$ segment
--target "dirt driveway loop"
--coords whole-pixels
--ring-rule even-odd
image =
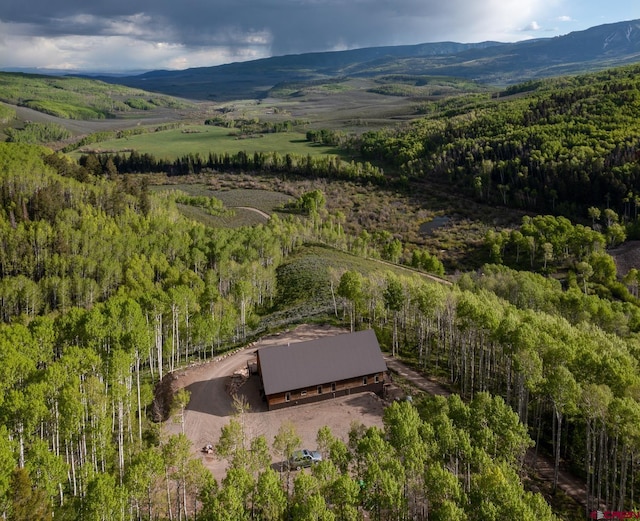
[[[208,444],[215,445],[219,439],[222,427],[227,424],[234,413],[233,400],[227,389],[234,372],[247,368],[248,363],[255,360],[255,351],[262,347],[307,341],[320,337],[348,333],[346,330],[331,326],[303,325],[292,330],[265,337],[247,347],[221,359],[177,372],[176,389],[185,388],[191,393],[190,401],[185,412],[185,433],[192,443],[194,451],[218,481],[225,477],[227,462],[218,458],[213,454],[203,454],[200,449]],[[318,430],[325,425],[329,427],[334,436],[346,442],[352,423],[381,427],[384,402],[373,393],[362,393],[268,412],[266,404],[260,397],[258,376],[253,374],[237,393],[244,398],[250,407],[244,418],[246,431],[249,438],[264,435],[270,447],[282,423],[289,420],[293,423],[302,442],[302,448],[317,449],[316,438]],[[175,416],[165,424],[164,431],[167,435],[178,434],[183,427]],[[272,452],[272,461],[277,464],[279,457]]]

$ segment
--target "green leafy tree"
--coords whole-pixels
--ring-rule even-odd
[[[174,403],[179,413],[179,420],[181,427],[182,433],[185,434],[185,412],[190,400],[191,394],[187,389],[181,388],[175,395],[174,399]]]
[[[125,477],[125,485],[138,516],[142,518],[142,512],[146,512],[147,519],[154,519],[155,505],[154,497],[163,471],[163,466],[162,455],[156,447],[150,447],[137,454],[127,469]]]
[[[398,314],[403,308],[404,302],[405,300],[404,289],[400,281],[394,277],[387,277],[387,284],[383,294],[386,307],[392,312],[393,318],[392,354],[392,356],[396,356],[399,347],[398,332]]]
[[[320,485],[315,477],[302,471],[296,477],[294,481],[294,490],[291,502],[291,518],[295,521],[304,521],[308,520],[321,521],[335,521],[335,516],[328,507],[324,498],[320,492]]]
[[[575,411],[576,401],[580,395],[580,389],[572,373],[563,365],[555,365],[549,372],[547,376],[546,386],[547,392],[553,404],[554,415],[556,426],[554,430],[555,434],[554,445],[554,453],[555,457],[553,487],[557,488],[561,449],[562,421],[567,414],[571,414]]]
[[[576,273],[578,277],[582,282],[582,286],[584,294],[587,294],[588,290],[588,286],[587,285],[594,273],[593,267],[587,261],[582,261],[577,263],[575,267]]]
[[[60,505],[63,501],[63,488],[66,482],[68,474],[68,466],[61,456],[58,456],[50,450],[47,442],[42,439],[35,439],[31,443],[27,457],[27,468],[31,476],[33,476],[36,482],[40,484],[48,496],[50,505],[52,505],[56,497]]]
[[[337,521],[357,521],[362,518],[359,509],[361,487],[353,478],[346,474],[342,473],[330,486],[330,495],[333,512]]]
[[[384,244],[382,251],[382,258],[389,261],[394,263],[398,263],[402,255],[403,250],[403,246],[401,240],[394,238],[388,242]]]
[[[176,494],[175,503],[178,515],[185,515],[188,509],[187,498],[187,483],[190,471],[189,464],[192,458],[192,452],[191,443],[185,435],[181,433],[169,437],[167,441],[162,447],[162,452],[165,469],[165,473],[167,480],[174,480]],[[168,482],[167,489],[169,508],[170,513],[172,501]]]
[[[324,209],[326,201],[324,194],[321,190],[317,189],[309,192],[306,192],[300,197],[299,202],[300,208],[306,213],[310,215],[314,214],[318,214]]]
[[[284,421],[280,426],[273,442],[273,447],[277,454],[282,457],[287,464],[287,469],[289,460],[292,456],[294,451],[299,448],[302,441],[298,434],[294,424],[290,421]]]
[[[4,425],[0,425],[0,512],[6,513],[8,509],[10,499],[9,495],[13,472],[16,467],[16,462],[14,454],[15,447],[13,443],[9,441],[9,433]]]
[[[199,505],[203,499],[208,497],[211,492],[217,488],[217,483],[210,470],[206,467],[201,459],[190,459],[187,464],[187,477],[185,482],[187,495],[192,501],[192,513],[193,519],[198,519],[199,509]],[[186,512],[185,517],[190,518]]]
[[[88,484],[86,496],[82,503],[82,518],[91,521],[108,521],[120,518],[120,512],[122,507],[121,500],[122,491],[116,483],[115,475],[105,473],[99,473]]]
[[[323,454],[323,457],[331,460],[335,466],[339,469],[341,473],[346,474],[348,471],[351,458],[351,454],[346,444],[341,440],[335,437],[328,426],[324,426],[318,430],[316,439],[319,451]]]
[[[627,234],[625,228],[620,223],[614,223],[606,228],[605,236],[607,241],[607,246],[610,248],[614,248],[618,246],[624,242],[627,238]]]
[[[257,519],[264,521],[277,521],[283,518],[287,508],[287,499],[277,472],[269,468],[260,474],[258,478],[257,487],[254,503],[255,515]]]
[[[238,418],[234,417],[230,419],[228,424],[222,427],[220,437],[215,447],[216,454],[219,456],[228,460],[231,466],[245,467],[243,463],[246,459],[247,442],[243,425]]]
[[[503,464],[502,465],[493,463],[487,459],[482,464],[478,473],[473,476],[470,490],[471,504],[476,506],[471,518],[485,519],[497,521],[516,517],[523,520],[532,521],[539,519],[550,521],[555,519],[549,506],[543,501],[539,501],[532,494],[524,492],[521,486],[520,481],[514,471]]]
[[[347,271],[341,276],[337,291],[338,295],[342,297],[348,303],[351,333],[355,330],[356,310],[358,303],[362,296],[362,289],[363,283],[362,276],[359,272],[353,271]]]
[[[374,519],[381,520],[384,512],[392,516],[403,517],[406,513],[406,497],[404,493],[406,480],[406,472],[394,449],[384,438],[384,432],[377,428],[373,427],[366,430],[362,436],[356,441],[356,452],[358,460],[358,478],[364,483],[363,496],[365,507],[371,511]],[[353,431],[350,436],[354,435]]]
[[[221,519],[230,520],[234,519],[241,520],[250,518],[251,510],[249,503],[250,497],[255,484],[253,478],[246,469],[231,467],[222,482],[222,487],[218,494],[218,499],[222,508],[226,511],[223,517],[218,518],[214,517],[214,519]]]
[[[429,516],[434,518],[443,520],[448,519],[467,519],[463,506],[466,499],[459,480],[451,472],[439,465],[428,465],[425,470],[425,474],[424,481],[427,492],[427,496],[429,504]]]
[[[600,209],[596,207],[589,207],[588,210],[588,214],[589,216],[592,220],[592,228],[596,229],[596,223],[600,220],[602,213]]]

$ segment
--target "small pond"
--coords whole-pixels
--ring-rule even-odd
[[[432,234],[435,230],[439,228],[448,224],[451,220],[451,218],[447,216],[435,216],[432,220],[424,223],[420,226],[419,230],[421,234],[428,235]]]

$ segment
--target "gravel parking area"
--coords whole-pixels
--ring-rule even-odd
[[[200,449],[209,443],[215,445],[220,436],[221,429],[234,413],[232,397],[228,391],[228,386],[234,372],[247,368],[247,363],[255,360],[255,350],[265,346],[299,342],[349,332],[342,329],[328,326],[302,325],[293,330],[266,337],[238,352],[220,360],[184,370],[177,374],[177,389],[186,388],[191,394],[190,402],[185,413],[185,433],[192,442],[194,454],[198,455],[218,480],[224,477],[227,463],[213,455],[203,454]],[[302,441],[302,448],[316,449],[316,436],[319,429],[327,425],[335,436],[346,441],[353,423],[369,426],[382,426],[383,401],[373,393],[361,393],[311,404],[307,404],[269,412],[259,393],[259,377],[253,374],[238,390],[238,395],[243,396],[251,408],[244,415],[245,428],[249,437],[264,435],[270,446],[283,421],[292,421]],[[178,434],[181,430],[179,419],[175,418],[165,423],[165,434]],[[278,457],[272,453],[274,463],[278,463]]]

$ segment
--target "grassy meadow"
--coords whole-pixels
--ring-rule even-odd
[[[179,183],[167,185],[152,185],[152,191],[172,190],[179,191],[193,197],[214,197],[222,202],[225,208],[230,210],[227,215],[214,216],[209,214],[201,208],[181,204],[177,205],[181,213],[189,218],[202,223],[208,226],[234,228],[264,223],[268,220],[262,213],[269,215],[276,213],[282,204],[290,201],[294,198],[286,194],[270,190],[242,188],[234,189],[219,189],[200,183]]]
[[[158,185],[154,186],[154,190],[164,190],[168,189],[180,191],[190,196],[195,197],[204,196],[217,198],[227,207],[252,207],[269,214],[273,212],[284,203],[291,201],[293,198],[285,194],[269,190],[243,188],[231,189],[225,188],[219,189],[200,183],[178,183],[169,185]]]
[[[279,296],[283,311],[301,316],[312,316],[320,308],[332,313],[333,304],[332,283],[335,290],[343,273],[350,270],[360,272],[372,285],[384,286],[386,276],[390,273],[399,276],[415,275],[415,271],[379,260],[363,258],[322,244],[307,244],[297,249],[277,271]],[[421,276],[425,282],[438,283],[422,272]],[[309,295],[313,295],[313,304],[310,304]]]
[[[265,223],[267,219],[257,212],[249,208],[232,208],[230,212],[226,215],[218,216],[214,216],[210,215],[203,210],[199,208],[182,204],[178,204],[178,208],[183,215],[188,218],[210,227],[235,228],[246,226],[252,226]]]
[[[294,199],[286,194],[265,190],[241,189],[234,189],[230,190],[217,190],[212,192],[212,195],[223,202],[226,207],[250,207],[255,208],[269,214],[272,213],[283,204],[291,201]]]
[[[288,132],[252,135],[248,137],[242,137],[232,129],[206,125],[188,125],[181,128],[148,133],[105,141],[83,147],[77,150],[74,155],[90,152],[129,152],[135,150],[141,153],[147,153],[159,158],[172,160],[190,153],[205,156],[210,152],[234,154],[241,151],[251,154],[255,152],[277,152],[283,154],[289,153],[300,155],[321,155],[325,154],[340,155],[340,151],[332,147],[322,146],[308,142],[304,134],[296,132]]]
[[[184,109],[191,105],[186,102],[164,95],[154,94],[141,90],[84,78],[50,76],[0,72],[0,100],[9,104],[28,107],[40,112],[66,119],[97,119],[112,118],[119,114],[136,111],[148,112],[160,108]]]

